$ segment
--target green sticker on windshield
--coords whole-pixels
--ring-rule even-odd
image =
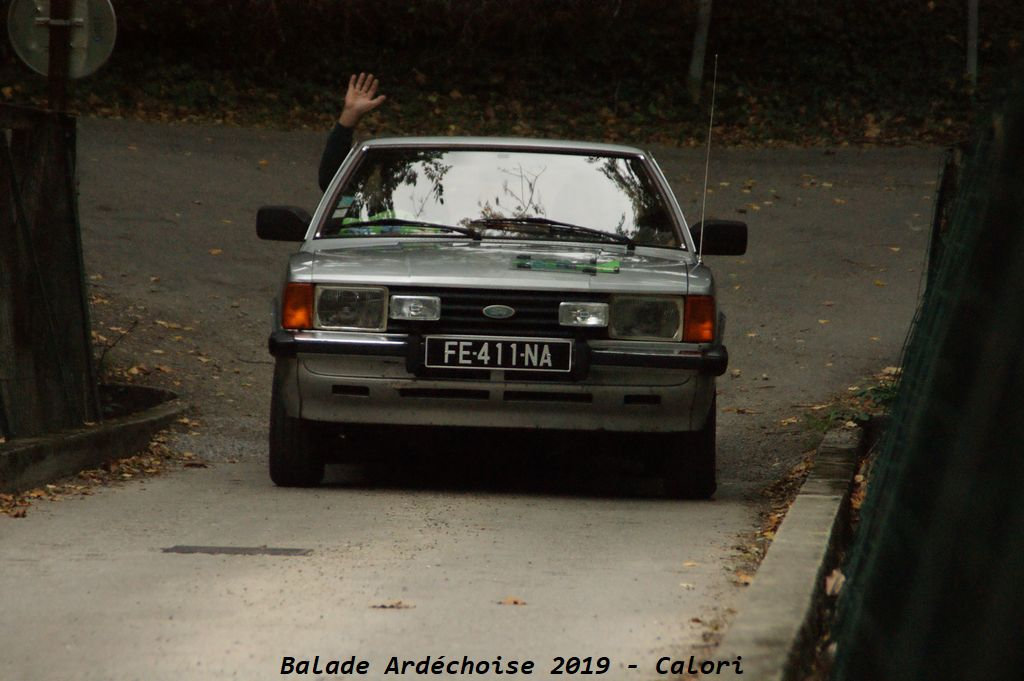
[[[620,272],[620,261],[616,259],[600,258],[591,258],[587,261],[583,261],[566,258],[535,258],[529,255],[522,254],[517,256],[513,261],[513,268],[540,271],[555,271],[579,273],[592,275],[601,274],[614,274]]]

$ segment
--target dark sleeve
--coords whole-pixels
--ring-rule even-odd
[[[343,126],[337,122],[329,135],[322,156],[319,168],[319,183],[321,190],[325,190],[352,146],[353,138],[353,129]]]

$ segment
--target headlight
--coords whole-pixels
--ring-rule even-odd
[[[316,290],[314,315],[316,328],[347,330],[381,331],[386,328],[388,297],[387,288],[329,286],[317,285]]]
[[[612,297],[609,330],[609,336],[616,339],[677,341],[682,338],[683,310],[683,298],[671,296],[638,296],[623,295]]]

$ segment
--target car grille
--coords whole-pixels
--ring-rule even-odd
[[[412,322],[404,320],[388,320],[388,332],[400,333],[570,337],[582,339],[602,339],[607,337],[607,328],[564,327],[558,323],[559,304],[564,301],[583,302],[608,302],[607,294],[581,293],[567,293],[559,291],[515,291],[476,289],[456,289],[390,288],[390,295],[433,295],[441,297],[441,319],[433,322]],[[506,305],[515,309],[515,314],[507,319],[493,319],[484,315],[482,309],[490,305]]]

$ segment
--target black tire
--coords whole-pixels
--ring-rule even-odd
[[[681,436],[675,435],[670,439],[666,436],[662,471],[666,492],[670,497],[688,499],[709,499],[717,489],[716,476],[716,398],[713,398],[704,426],[700,430]]]
[[[324,474],[325,460],[319,431],[314,423],[301,419],[287,416],[276,382],[272,392],[269,434],[269,471],[271,479],[277,486],[294,487],[312,487],[320,484]]]

